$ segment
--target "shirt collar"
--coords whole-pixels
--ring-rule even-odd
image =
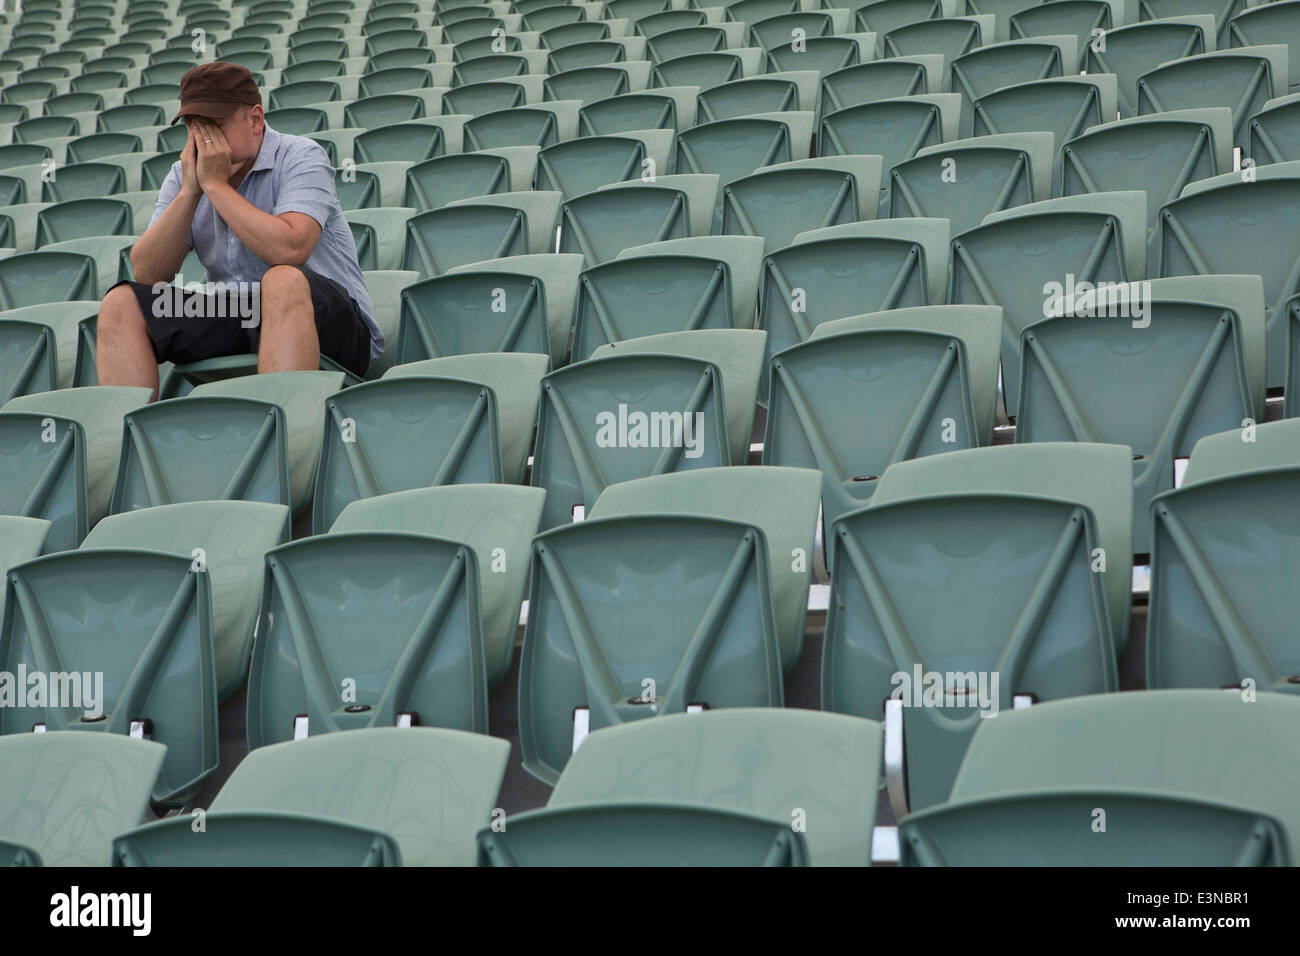
[[[273,169],[275,165],[275,158],[281,135],[270,127],[264,124],[264,131],[263,140],[254,164],[250,172]]]

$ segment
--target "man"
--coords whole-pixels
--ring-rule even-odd
[[[185,363],[218,356],[256,352],[258,372],[318,369],[322,354],[359,376],[384,349],[384,335],[375,321],[350,232],[334,190],[334,171],[320,145],[306,138],[275,132],[265,122],[260,93],[249,69],[220,61],[194,67],[180,81],[180,110],[172,123],[184,117],[190,132],[183,151],[162,186],[150,225],[132,248],[131,261],[136,281],[117,284],[105,295],[98,318],[97,370],[100,384],[158,388],[158,363]],[[191,247],[207,270],[208,289],[179,291],[171,283]],[[186,284],[203,278],[185,276]]]

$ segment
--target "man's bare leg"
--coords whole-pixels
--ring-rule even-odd
[[[268,269],[261,279],[260,319],[261,327],[258,366],[258,373],[295,370],[318,370],[320,362],[319,343],[311,294],[307,279],[297,267],[277,264]]]
[[[145,387],[154,390],[155,397],[159,386],[158,367],[151,339],[137,298],[131,286],[123,285],[109,291],[102,302],[97,322],[96,365],[99,384],[106,385]]]

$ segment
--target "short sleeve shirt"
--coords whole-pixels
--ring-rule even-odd
[[[384,350],[384,334],[374,318],[372,302],[362,276],[350,227],[345,219],[334,188],[335,172],[324,149],[312,139],[278,132],[265,125],[261,147],[253,165],[238,188],[239,195],[256,207],[274,216],[293,211],[311,216],[321,227],[321,236],[304,267],[341,283],[355,301],[371,334],[371,359],[377,358]],[[191,226],[190,244],[206,269],[209,282],[256,282],[271,265],[248,250],[218,214],[206,196],[199,200]],[[150,225],[158,219],[180,190],[182,180],[181,163],[176,161],[162,185]]]

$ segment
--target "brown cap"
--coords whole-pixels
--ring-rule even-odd
[[[171,121],[172,125],[184,116],[198,116],[219,120],[232,116],[240,106],[261,105],[261,95],[253,75],[246,67],[222,61],[216,61],[195,66],[181,77],[179,85],[181,109]]]

